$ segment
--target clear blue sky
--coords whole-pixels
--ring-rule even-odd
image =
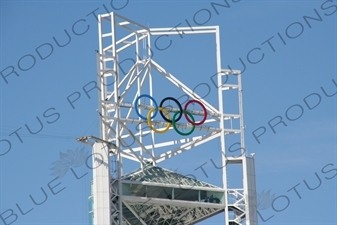
[[[259,220],[259,224],[320,224],[337,225],[336,213],[337,209],[336,97],[337,87],[337,1],[256,1],[252,0],[228,1],[230,8],[218,7],[218,15],[209,2],[224,3],[220,1],[112,1],[86,1],[13,1],[0,1],[0,71],[5,77],[0,76],[1,93],[0,140],[0,158],[0,213],[6,222],[20,225],[37,224],[59,224],[88,225],[88,198],[90,191],[91,173],[85,166],[74,168],[78,176],[90,173],[77,180],[69,170],[60,180],[50,182],[56,177],[51,174],[52,163],[60,159],[60,153],[82,148],[89,153],[91,149],[76,142],[74,138],[85,135],[98,135],[97,92],[90,92],[90,100],[83,92],[82,87],[96,79],[96,60],[95,51],[98,47],[97,21],[94,14],[106,13],[104,7],[119,14],[150,27],[164,27],[187,26],[185,19],[195,26],[197,21],[206,22],[208,10],[211,16],[205,25],[219,25],[221,34],[222,67],[227,68],[229,64],[233,69],[244,69],[238,58],[242,58],[247,68],[242,75],[246,147],[249,153],[255,152],[258,194],[268,190],[278,198],[274,206],[260,211],[266,221]],[[154,50],[154,59],[192,88],[202,82],[212,86],[211,95],[205,99],[212,103],[216,91],[210,79],[213,72],[204,67],[215,59],[207,57],[211,39],[206,36],[199,38],[175,38],[171,47],[164,51]],[[197,178],[216,185],[221,185],[217,171],[209,159],[218,160],[215,150],[219,147],[215,144],[209,148],[195,151],[163,164],[167,168],[176,169],[183,174],[194,174]],[[74,104],[75,110],[67,101],[67,97],[76,91],[82,94]],[[223,214],[199,224],[222,224]],[[43,124],[43,129],[37,134],[30,134],[25,125],[37,132],[39,126],[37,116]],[[44,199],[42,188],[49,198],[40,205],[33,205],[30,195],[38,202]],[[67,40],[65,28],[71,37],[69,44],[60,48],[52,38],[58,39],[60,45],[65,45]],[[201,170],[194,169],[206,162],[207,178]],[[265,133],[257,141],[252,132],[259,134],[265,129]],[[276,124],[281,116],[283,122],[274,127],[275,134],[269,124]],[[16,131],[21,136],[22,144],[15,134],[9,135]],[[162,95],[177,95],[168,91]],[[316,190],[309,190],[305,183],[313,189],[318,186]],[[14,68],[19,76],[11,73]],[[89,26],[88,32],[81,34],[84,30]],[[77,24],[72,31],[73,24],[80,20]],[[6,224],[0,218],[0,225]]]

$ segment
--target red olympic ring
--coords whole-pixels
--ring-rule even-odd
[[[204,115],[203,119],[199,122],[194,122],[188,117],[186,113],[184,113],[184,115],[187,121],[193,125],[200,125],[204,123],[207,117],[207,112],[205,107],[200,101],[194,100],[189,100],[185,105],[184,110],[188,111],[187,110],[187,108],[189,104],[194,102],[199,104],[203,109],[204,113]]]

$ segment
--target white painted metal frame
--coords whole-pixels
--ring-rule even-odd
[[[122,203],[132,211],[132,207],[123,200],[122,186],[123,164],[123,159],[139,162],[141,167],[149,163],[156,164],[190,150],[194,147],[219,138],[222,155],[222,170],[223,190],[225,194],[225,201],[224,208],[226,225],[233,224],[243,224],[241,219],[245,218],[245,225],[256,225],[255,219],[251,221],[248,211],[252,206],[248,204],[248,188],[250,181],[244,181],[243,196],[238,200],[246,206],[241,208],[243,212],[240,217],[232,220],[228,216],[232,206],[228,203],[228,196],[234,193],[239,193],[239,189],[235,190],[228,190],[226,165],[232,163],[240,163],[243,167],[243,178],[247,180],[246,158],[245,154],[241,75],[240,71],[227,70],[221,69],[220,34],[218,26],[187,27],[167,28],[149,28],[113,13],[98,16],[99,50],[97,59],[98,67],[99,106],[100,122],[100,137],[103,141],[114,143],[117,148],[111,150],[117,162],[117,171],[112,175],[110,196],[94,195],[94,199],[108,198],[114,200],[114,204],[111,203],[112,215],[104,220],[116,225],[128,224],[122,213],[123,209]],[[152,74],[153,70],[160,74],[170,82],[178,87],[192,99],[197,99],[204,104],[208,112],[208,118],[203,126],[195,127],[207,134],[200,136],[188,137],[161,143],[156,142],[156,134],[152,131],[142,131],[142,126],[147,122],[139,118],[131,118],[131,113],[133,109],[133,103],[142,92],[146,81],[149,87],[148,94],[153,95],[153,85]],[[152,58],[153,54],[151,47],[151,37],[163,35],[183,35],[215,34],[218,93],[218,107],[213,106],[196,94],[187,86],[161,66]],[[238,89],[239,114],[225,114],[224,109],[223,91]],[[239,134],[241,143],[242,155],[238,157],[226,157],[226,150],[225,136],[230,134]],[[124,50],[135,48],[135,63],[124,77],[120,77],[119,56]],[[237,84],[222,84],[222,77],[235,74],[237,78]],[[225,128],[225,120],[239,120],[240,128]],[[125,147],[124,139],[134,137],[138,147]],[[125,96],[130,95],[132,87],[137,87],[137,91],[134,95],[132,102],[125,102]],[[134,134],[127,128],[132,124],[139,124],[141,130]],[[161,154],[156,154],[156,148],[172,146],[171,150]],[[151,133],[152,144],[143,144],[143,135]],[[121,38],[117,39],[117,33],[119,28],[130,33]],[[139,103],[139,109],[144,110],[153,107],[152,103],[148,105]],[[190,128],[191,125],[178,123],[177,128]],[[153,121],[154,125],[166,126],[166,122]],[[190,110],[193,115],[203,115],[203,112]],[[101,177],[96,176],[93,182],[99,184]],[[141,42],[146,50],[141,57]],[[130,109],[126,115],[121,112],[122,108]],[[174,112],[180,109],[173,108],[168,111]],[[114,81],[112,85],[107,85],[110,80]],[[214,121],[218,122],[218,126],[214,127]],[[255,177],[255,171],[249,178]],[[249,193],[254,193],[255,189],[251,189]],[[98,212],[93,211],[96,216]]]

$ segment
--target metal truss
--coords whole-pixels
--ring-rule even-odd
[[[237,189],[229,190],[231,189],[227,190],[227,191],[229,198],[229,206],[228,204],[229,209],[233,212],[232,218],[228,218],[230,223],[242,225],[242,220],[243,222],[246,216],[246,206],[244,192],[242,188],[241,190]]]
[[[139,218],[142,224],[151,225],[162,225],[166,224],[179,225],[185,225],[194,224],[199,221],[207,217],[215,215],[221,212],[223,209],[208,207],[183,207],[172,205],[155,205],[151,204],[147,205],[143,204],[142,205],[136,204],[131,204],[125,203],[129,210],[131,210],[137,215],[139,215]]]
[[[253,161],[247,159],[245,150],[242,99],[241,72],[233,70],[225,70],[221,68],[220,39],[219,26],[186,27],[166,28],[149,28],[112,12],[108,14],[98,15],[99,50],[97,56],[97,72],[99,95],[100,139],[108,143],[112,143],[114,147],[109,150],[110,154],[116,159],[116,168],[110,178],[109,204],[111,209],[110,224],[122,225],[127,224],[192,224],[224,211],[226,225],[238,224],[257,225],[256,217],[246,212],[256,204],[255,189],[255,173],[247,173],[247,168],[253,168]],[[159,163],[177,156],[198,146],[211,141],[219,139],[222,155],[222,172],[224,203],[219,205],[196,202],[185,203],[172,200],[163,200],[143,198],[134,198],[123,195],[123,171],[124,159],[139,163],[139,167],[143,169],[149,166],[155,166]],[[210,104],[195,93],[175,76],[153,59],[153,52],[151,48],[151,38],[160,36],[181,35],[190,35],[214,34],[216,46],[216,64],[218,91],[218,106],[216,107]],[[207,111],[208,117],[202,126],[197,126],[195,130],[200,131],[198,135],[165,141],[158,141],[157,134],[152,130],[143,131],[147,122],[134,114],[134,103],[137,97],[145,92],[152,96],[154,95],[153,82],[153,76],[160,76],[172,85],[178,87],[181,91],[192,99],[196,99],[204,105]],[[228,190],[227,164],[242,164],[244,184],[242,189]],[[224,106],[223,91],[237,90],[238,96],[238,112],[230,113],[224,112]],[[226,157],[226,136],[236,134],[240,136],[241,155],[234,157]],[[134,63],[123,76],[120,66],[121,59],[130,53],[134,54]],[[153,102],[137,104],[140,112],[145,112],[154,107]],[[155,120],[151,123],[157,127],[165,127],[168,122]],[[180,129],[190,129],[192,125],[184,123],[177,123],[176,127]],[[193,115],[204,115],[205,112],[198,110],[188,110]],[[235,76],[236,82],[223,82],[224,76],[227,81],[229,76]],[[137,124],[139,131],[135,133],[129,126]],[[237,200],[233,203],[229,202],[229,196],[235,196]],[[177,112],[179,108],[168,108],[167,112]],[[103,196],[94,195],[94,199],[102,201]],[[126,139],[135,140],[131,146],[127,144]],[[170,185],[163,174],[162,183]],[[229,218],[229,214],[234,211],[235,219]],[[103,178],[95,177],[94,182],[100,182]],[[170,148],[164,152],[158,150],[162,148]],[[233,121],[239,125],[233,126]],[[170,127],[168,133],[174,128]],[[144,138],[145,134],[149,138]]]

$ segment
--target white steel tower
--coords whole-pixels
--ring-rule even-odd
[[[85,137],[80,140],[88,142],[93,139],[93,162],[92,203],[92,224],[97,225],[155,225],[195,224],[224,211],[224,225],[257,225],[255,174],[254,158],[246,155],[244,139],[241,75],[241,71],[221,69],[220,35],[218,26],[183,27],[171,28],[148,28],[112,12],[112,13],[98,16],[99,37],[98,66],[99,109],[100,121],[100,138]],[[150,42],[155,38],[181,34],[194,35],[214,34],[218,93],[218,106],[213,106],[196,94],[185,84],[154,60]],[[159,166],[161,162],[173,158],[213,140],[219,140],[221,151],[218,156],[222,158],[222,188],[190,177],[188,177]],[[158,75],[190,97],[183,110],[181,103],[172,97],[166,97],[160,104],[156,102],[156,92],[154,85]],[[233,165],[239,169],[243,187],[229,187],[228,168]],[[231,100],[237,103],[237,112],[224,112],[225,101],[223,93],[233,91],[237,97]],[[226,153],[226,138],[235,134],[238,138],[236,155]],[[122,59],[131,55],[134,60],[130,69],[123,74],[119,65]],[[127,167],[129,162],[138,163],[138,170],[124,174],[123,170]],[[187,108],[192,104],[198,105],[198,110]],[[163,132],[172,133],[165,137],[171,140],[163,140]],[[172,103],[170,107],[163,106],[165,101]],[[183,114],[186,122],[178,122]],[[132,126],[138,126],[137,132],[132,131]],[[201,117],[201,121],[195,121],[194,116]],[[165,92],[164,86],[161,91]]]

